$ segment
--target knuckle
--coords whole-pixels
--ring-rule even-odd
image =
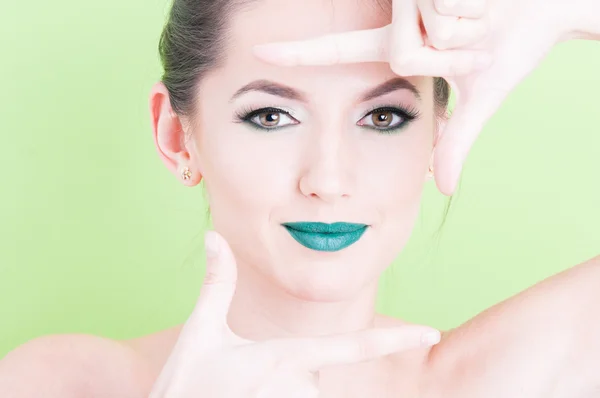
[[[206,285],[216,285],[223,284],[224,282],[222,275],[216,270],[212,267],[210,268],[212,269],[207,269],[203,280],[203,284]]]
[[[359,358],[369,358],[375,355],[376,351],[374,346],[371,340],[366,336],[359,336],[355,342],[354,347],[356,354]]]
[[[387,46],[382,43],[379,43],[375,49],[375,54],[378,59],[388,59],[389,57],[389,52]]]
[[[425,23],[427,35],[427,37],[431,45],[436,48],[441,50],[449,47],[455,27],[446,17],[442,17],[436,16],[429,22]]]
[[[330,64],[336,64],[340,62],[342,58],[343,50],[343,44],[340,40],[340,39],[339,35],[336,35],[331,38],[330,51],[328,51],[331,57],[329,61]]]

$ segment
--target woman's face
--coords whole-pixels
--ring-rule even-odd
[[[206,76],[199,86],[196,120],[191,127],[192,163],[205,180],[215,228],[230,242],[240,265],[258,271],[272,282],[295,296],[309,301],[336,301],[355,295],[367,285],[373,284],[406,243],[418,213],[421,194],[427,175],[435,131],[433,79],[420,77],[404,79],[394,74],[387,64],[362,64],[319,67],[278,67],[267,65],[254,58],[251,51],[253,45],[267,42],[305,39],[329,33],[380,27],[392,21],[372,1],[328,0],[261,0],[234,15],[229,46],[224,48],[226,63]],[[289,225],[289,223],[351,223],[332,233],[320,230],[321,224]]]

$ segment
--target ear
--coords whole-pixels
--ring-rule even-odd
[[[171,106],[167,88],[162,82],[158,82],[152,88],[149,98],[149,107],[151,118],[154,142],[159,155],[161,159],[168,169],[181,181],[187,186],[195,186],[201,181],[202,177],[197,165],[187,149],[185,143],[185,133],[179,116],[173,111]],[[191,172],[191,178],[184,180],[182,174],[184,167],[188,167]]]
[[[436,117],[434,136],[432,150],[429,163],[429,168],[426,177],[427,180],[430,180],[434,178],[434,162],[435,150],[437,146],[447,124],[449,118],[449,114],[447,110],[443,115],[437,116]]]

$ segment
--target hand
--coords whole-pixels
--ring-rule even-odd
[[[392,70],[399,75],[439,76],[447,80],[455,91],[457,99],[456,108],[446,125],[436,146],[434,163],[436,182],[441,192],[449,195],[453,193],[466,156],[484,125],[498,109],[513,88],[534,69],[555,44],[561,40],[567,28],[561,18],[565,1],[529,0],[455,0],[454,6],[443,6],[442,0],[393,0],[393,24],[378,29],[337,34],[300,42],[274,43],[257,47],[256,55],[265,61],[281,65],[320,65],[355,62],[389,62]],[[418,29],[420,11],[426,31]],[[479,19],[455,19],[459,17],[483,17]],[[491,55],[493,61],[489,66],[486,57]],[[446,33],[449,28],[454,28],[454,35]],[[427,45],[448,49],[441,51]]]
[[[208,231],[207,236],[207,272],[197,305],[182,330],[179,338],[151,393],[149,398],[208,398],[221,397],[234,398],[259,397],[264,398],[287,397],[310,398],[319,396],[317,372],[323,367],[367,361],[399,351],[435,344],[439,339],[439,332],[432,328],[414,325],[397,328],[374,329],[341,335],[312,338],[293,338],[256,342],[243,339],[233,333],[227,325],[227,315],[236,285],[237,271],[234,256],[227,244],[218,234]],[[422,343],[422,335],[432,333],[437,340],[430,343]]]

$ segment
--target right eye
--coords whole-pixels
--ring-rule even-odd
[[[252,112],[242,118],[249,122],[262,129],[272,130],[291,125],[299,124],[300,123],[287,112],[276,108],[264,108]]]

